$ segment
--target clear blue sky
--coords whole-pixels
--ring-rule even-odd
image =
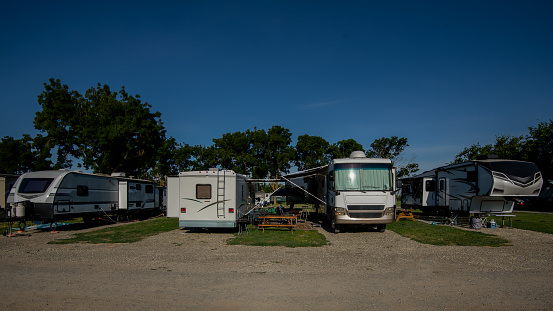
[[[225,133],[280,125],[291,130],[294,139],[304,134],[321,136],[331,143],[352,137],[366,148],[377,138],[395,135],[409,138],[408,156],[413,155],[423,171],[445,164],[466,147],[476,143],[486,144],[494,142],[497,135],[525,135],[530,127],[553,119],[553,1],[284,1],[77,1],[24,1],[4,1],[0,13],[0,101],[2,116],[0,135],[18,138],[25,133],[36,135],[33,125],[34,114],[41,109],[36,100],[49,78],[56,78],[81,94],[98,83],[107,84],[115,91],[124,86],[129,93],[138,95],[161,113],[169,136],[191,145],[208,145]]]

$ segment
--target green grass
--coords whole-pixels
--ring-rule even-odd
[[[67,239],[60,239],[49,242],[49,244],[62,244],[85,243],[95,244],[108,243],[131,243],[139,241],[147,237],[174,230],[178,228],[178,219],[172,218],[156,218],[152,219],[118,226],[114,226],[89,232],[77,233],[72,237]]]
[[[514,219],[512,223],[514,228],[553,234],[553,214],[536,213],[532,213],[515,211],[513,214],[517,216],[512,218]],[[499,224],[501,224],[501,217],[487,217],[489,222],[493,218]],[[505,218],[505,225],[508,226],[509,224],[509,220]]]
[[[282,246],[294,248],[297,247],[317,247],[327,245],[327,241],[324,235],[321,234],[315,230],[295,230],[292,232],[288,229],[266,228],[264,233],[262,230],[254,228],[251,226],[248,234],[244,233],[240,235],[237,234],[226,242],[230,245],[268,246]]]
[[[496,247],[509,245],[509,241],[494,235],[486,234],[480,232],[464,230],[448,226],[432,225],[417,221],[404,221],[395,222],[387,226],[388,229],[413,240],[424,244],[428,244],[446,246],[487,246]]]

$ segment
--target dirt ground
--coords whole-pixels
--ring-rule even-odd
[[[61,231],[56,234],[36,231],[10,238],[0,236],[1,290],[0,310],[286,310],[366,310],[373,309],[398,310],[553,310],[553,235],[514,229],[481,229],[486,233],[492,233],[511,240],[512,246],[496,248],[486,247],[451,247],[424,245],[400,236],[389,230],[383,233],[363,231],[334,234],[319,228],[330,242],[329,246],[312,248],[230,246],[224,242],[233,236],[229,233],[213,232],[191,233],[185,230],[176,230],[130,244],[91,245],[87,244],[55,245],[46,244],[51,240],[70,236],[74,231]]]

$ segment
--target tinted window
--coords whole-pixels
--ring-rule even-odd
[[[42,193],[46,191],[54,179],[55,178],[25,178],[21,183],[19,190],[20,193]]]
[[[77,188],[77,195],[80,196],[88,196],[88,187],[83,185],[78,185]]]
[[[204,185],[199,184],[197,185],[196,186],[196,198],[199,199],[211,199],[211,186],[210,184]]]
[[[154,188],[153,185],[145,185],[145,192],[148,193],[153,193]]]

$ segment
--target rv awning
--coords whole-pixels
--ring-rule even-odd
[[[326,175],[326,174],[328,170],[328,165],[324,165],[326,166],[322,166],[294,173],[283,175],[283,178],[287,179],[298,178],[307,177],[317,175]]]

